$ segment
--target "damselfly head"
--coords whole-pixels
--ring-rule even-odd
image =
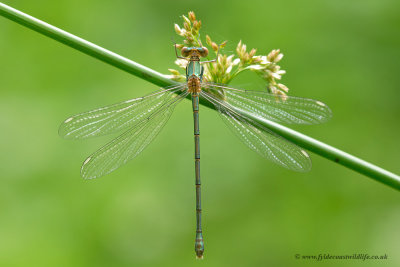
[[[184,47],[181,49],[181,53],[183,57],[193,56],[202,57],[206,57],[208,54],[208,49],[205,47]]]

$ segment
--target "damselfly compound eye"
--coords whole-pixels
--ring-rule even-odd
[[[205,57],[208,56],[208,52],[209,53],[207,48],[206,47],[202,47],[198,49],[199,53],[200,53],[201,57]]]
[[[188,47],[184,47],[181,49],[181,53],[183,57],[187,57],[188,56],[191,49],[188,48]]]

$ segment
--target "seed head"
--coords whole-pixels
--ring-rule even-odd
[[[227,40],[224,41],[224,42],[220,44],[220,48],[225,48],[226,44],[227,44]]]
[[[182,36],[182,31],[178,24],[176,24],[174,25],[175,31],[178,35]]]
[[[212,46],[212,41],[209,35],[206,35],[206,43],[210,46]]]
[[[219,48],[217,44],[214,42],[212,42],[212,46],[211,44],[213,50],[216,52],[217,52]]]
[[[195,13],[192,11],[191,10],[188,14],[190,21],[194,22],[196,19]]]
[[[279,89],[287,93],[289,91],[288,87],[283,84],[279,83],[278,82],[277,86]]]
[[[191,32],[191,28],[189,23],[185,22],[184,25],[184,29],[189,32],[190,30]]]
[[[283,57],[283,54],[281,54],[279,49],[275,49],[277,50],[273,50],[268,54],[267,59],[268,61],[276,63],[280,61]]]
[[[249,70],[254,72],[266,81],[266,87],[268,91],[276,96],[278,101],[283,101],[287,99],[286,94],[289,90],[283,83],[277,83],[285,73],[277,63],[284,57],[279,49],[275,49],[266,55],[257,55],[257,50],[253,48],[247,53],[247,46],[240,40],[235,53],[228,56],[220,52],[217,61],[203,64],[204,70],[203,79],[210,82],[227,84],[240,73],[245,70]],[[174,25],[175,31],[178,35],[184,38],[183,44],[177,44],[175,48],[180,49],[184,46],[203,46],[200,37],[201,21],[197,20],[194,11],[189,11],[188,16],[182,15],[183,26]],[[209,35],[206,35],[206,45],[216,53],[227,45],[227,41],[225,41],[218,46]],[[186,77],[177,70],[170,69],[171,75],[167,76],[178,81],[185,81]],[[177,59],[175,62],[181,69],[185,69],[188,60]]]
[[[191,24],[191,21],[184,15],[182,15],[182,18],[185,20],[183,21],[189,25]]]
[[[167,69],[174,75],[180,75],[179,71],[178,71],[174,69]]]
[[[194,21],[193,24],[193,29],[198,30],[199,30],[199,22],[198,21]]]

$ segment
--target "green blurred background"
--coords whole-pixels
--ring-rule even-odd
[[[144,95],[156,89],[154,85],[87,56],[6,19],[0,19],[0,266],[311,266],[375,266],[379,265],[400,266],[399,246],[400,234],[400,192],[311,153],[314,168],[307,174],[294,173],[268,162],[247,148],[231,133],[213,110],[201,108],[201,136],[205,259],[200,263],[194,257],[195,206],[192,115],[190,102],[186,101],[175,109],[174,115],[158,138],[136,159],[108,176],[85,182],[79,175],[81,163],[87,156],[109,140],[110,136],[86,141],[65,141],[56,134],[59,124],[70,115],[112,103]],[[20,0],[2,2],[163,73],[173,66],[175,56],[171,44],[174,23],[181,23],[180,15],[194,10],[203,23],[203,34],[208,33],[217,41],[229,40],[233,49],[239,39],[264,54],[278,47],[286,55],[280,64],[287,72],[282,81],[291,89],[290,94],[322,100],[329,105],[335,117],[325,125],[293,127],[299,131],[351,153],[396,173],[400,173],[399,129],[400,67],[400,2],[396,0],[322,1],[193,1]],[[387,254],[390,259],[381,261],[333,260],[320,262],[295,259],[295,255],[316,255],[320,254],[351,255],[355,253]],[[256,77],[249,75],[240,80],[242,85],[260,87]]]

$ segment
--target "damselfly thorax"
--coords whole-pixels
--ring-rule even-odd
[[[182,58],[188,59],[188,64],[186,68],[186,74],[187,80],[188,92],[192,94],[199,94],[201,91],[201,84],[204,72],[204,68],[201,64],[204,62],[200,62],[200,57],[206,57],[208,54],[208,49],[204,47],[183,47],[181,50]]]

